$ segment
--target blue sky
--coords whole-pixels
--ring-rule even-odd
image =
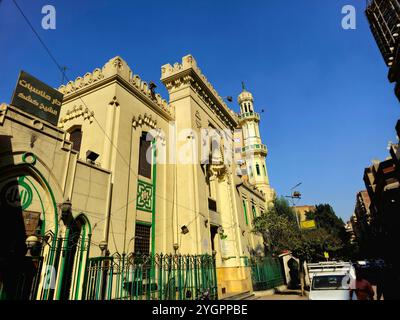
[[[400,108],[386,77],[387,70],[369,30],[364,13],[365,0],[314,0],[186,1],[180,0],[158,1],[51,1],[35,1],[17,0],[58,61],[68,67],[67,76],[72,79],[101,66],[113,56],[121,55],[136,73],[146,80],[158,83],[158,90],[165,98],[168,94],[159,81],[162,64],[180,61],[182,56],[191,53],[207,77],[222,96],[237,96],[241,89],[241,81],[245,81],[247,89],[254,93],[256,110],[263,110],[261,128],[262,136],[269,149],[268,166],[271,183],[279,195],[287,195],[291,187],[300,182],[303,198],[298,204],[330,203],[342,218],[347,220],[353,211],[356,192],[364,188],[362,177],[364,168],[374,159],[383,159],[389,155],[386,147],[389,140],[396,141],[394,126],[400,114]],[[9,102],[20,69],[24,69],[54,87],[60,85],[61,75],[10,0],[3,0],[0,5],[0,102]],[[47,4],[53,4],[58,12],[56,30],[41,29],[41,7]],[[341,28],[342,7],[349,3],[357,8],[357,30],[345,30]],[[238,110],[235,102],[231,107]]]

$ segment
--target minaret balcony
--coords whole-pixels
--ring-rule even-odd
[[[260,115],[258,113],[254,112],[248,112],[240,114],[239,118],[240,122],[243,122],[248,120],[252,120],[259,121],[260,119]]]
[[[256,154],[260,154],[264,156],[266,156],[268,151],[266,145],[262,144],[254,144],[243,147],[242,148],[242,153],[248,154],[252,153]]]

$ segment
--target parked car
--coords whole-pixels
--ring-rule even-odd
[[[310,264],[308,265],[308,269],[311,283],[309,297],[310,300],[350,300],[350,288],[354,286],[355,282],[355,270],[351,263],[341,262],[320,262],[322,263]],[[353,294],[353,299],[357,299],[356,298]]]

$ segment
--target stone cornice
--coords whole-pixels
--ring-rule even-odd
[[[238,188],[242,187],[246,189],[255,195],[259,198],[264,201],[266,200],[265,195],[263,192],[258,189],[257,188],[256,186],[250,183],[246,180],[241,180],[243,181],[235,186]]]
[[[51,137],[59,141],[63,141],[63,145],[67,150],[71,149],[71,142],[67,140],[66,136],[66,132],[62,129],[55,126],[50,123],[23,111],[14,106],[3,103],[4,104],[0,104],[0,126],[4,124],[5,120],[8,119],[32,130]]]
[[[86,107],[80,104],[81,105],[74,105],[71,109],[67,110],[65,116],[60,118],[59,121],[59,125],[58,125],[60,128],[64,128],[65,124],[65,123],[76,118],[82,117],[84,119],[82,120],[87,120],[91,123],[93,122],[94,118],[94,111],[91,111]]]
[[[182,64],[176,63],[172,66],[169,63],[161,67],[161,80],[165,85],[170,93],[181,89],[186,86],[190,86],[218,118],[226,124],[229,128],[233,129],[238,127],[238,117],[236,113],[229,108],[212,85],[202,73],[195,60],[190,54],[182,58]]]
[[[156,110],[164,114],[168,119],[172,119],[173,115],[167,101],[161,97],[161,95],[157,93],[153,95],[147,82],[143,81],[138,75],[134,74],[126,62],[121,57],[117,56],[109,60],[102,68],[96,68],[92,73],[88,72],[82,77],[77,77],[74,81],[70,81],[65,85],[60,86],[58,90],[64,94],[64,102],[72,99],[80,95],[112,81],[117,81],[120,83],[139,98],[151,106]]]

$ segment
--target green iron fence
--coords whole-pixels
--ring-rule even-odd
[[[157,254],[153,256],[136,254],[132,254],[126,256],[117,254],[110,257],[99,257],[89,259],[84,286],[83,299],[88,300],[195,300],[204,299],[217,300],[217,286],[215,262],[215,257],[208,255],[167,255]]]
[[[252,262],[251,266],[253,287],[254,291],[268,290],[284,284],[285,283],[284,276],[281,264],[278,258],[268,257],[264,257],[262,261]]]
[[[68,300],[79,299],[79,293],[81,289],[81,277],[84,278],[85,268],[85,263],[90,244],[89,239],[83,239],[79,236],[73,237],[57,238],[53,245],[53,236],[51,232],[43,236],[38,237],[37,242],[32,248],[28,249],[26,256],[7,260],[1,264],[0,273],[0,300]]]
[[[40,273],[43,265],[43,257],[35,257],[29,256],[27,257],[23,257],[11,265],[13,269],[6,273],[0,272],[2,278],[4,277],[0,283],[0,300],[32,300],[36,299],[40,277]]]

